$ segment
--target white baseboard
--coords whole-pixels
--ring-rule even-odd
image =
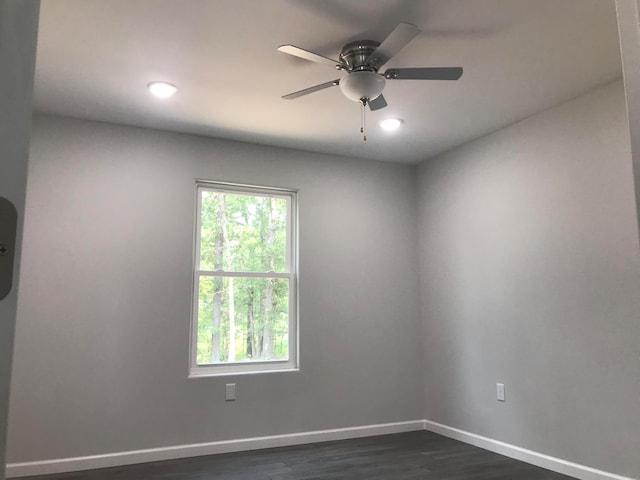
[[[622,476],[564,460],[492,439],[461,430],[431,421],[424,420],[424,429],[451,438],[512,458],[534,465],[559,473],[583,480],[636,480],[631,478]]]
[[[631,478],[603,471],[550,456],[427,420],[410,421],[354,427],[233,440],[174,446],[80,457],[17,463],[11,463],[6,466],[6,476],[9,478],[69,472],[199,456],[261,449],[364,437],[421,430],[427,430],[518,460],[583,480],[636,480]]]
[[[207,455],[305,444],[319,442],[339,440],[413,431],[424,429],[424,420],[410,421],[354,427],[242,439],[148,449],[80,457],[17,463],[9,463],[6,467],[6,477],[10,478],[77,471],[118,466],[141,463]]]

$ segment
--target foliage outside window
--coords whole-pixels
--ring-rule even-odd
[[[287,190],[206,182],[199,182],[197,188],[196,244],[194,278],[194,300],[191,345],[191,376],[292,369],[297,368],[296,282],[295,193]]]

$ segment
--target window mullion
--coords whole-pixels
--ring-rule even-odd
[[[247,278],[285,278],[292,279],[292,274],[285,272],[234,272],[218,270],[216,271],[196,270],[197,276],[222,277]]]

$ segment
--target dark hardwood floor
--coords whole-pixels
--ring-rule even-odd
[[[71,473],[32,477],[27,477],[32,480],[322,480],[466,480],[476,479],[543,480],[568,479],[572,478],[533,466],[426,431],[406,433],[305,445],[183,459]]]

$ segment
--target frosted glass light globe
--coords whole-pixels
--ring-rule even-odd
[[[385,80],[383,76],[374,72],[366,71],[357,71],[348,74],[340,80],[339,86],[343,94],[350,100],[358,102],[363,98],[370,100],[377,98],[381,93],[385,85]]]

